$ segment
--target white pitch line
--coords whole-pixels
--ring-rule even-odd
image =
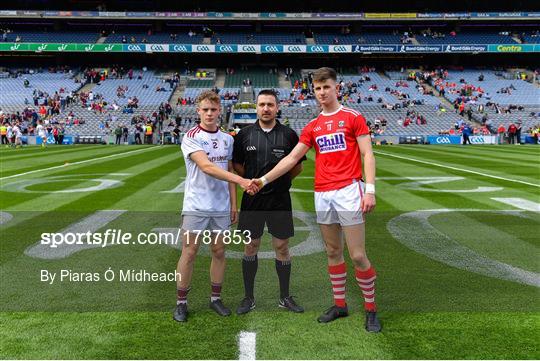
[[[375,154],[379,154],[401,159],[403,159],[428,165],[433,166],[455,170],[468,173],[479,175],[486,177],[507,181],[512,182],[519,183],[536,187],[540,188],[540,184],[537,184],[519,180],[497,176],[476,171],[455,167],[417,159],[392,154],[379,151],[374,151]]]
[[[505,204],[510,205],[523,210],[534,212],[540,212],[540,204],[535,202],[520,198],[491,198],[491,199]]]
[[[158,149],[161,148],[156,146],[154,147],[139,149],[122,153],[117,153],[97,158],[94,158],[80,161],[71,163],[67,163],[62,165],[56,166],[40,169],[34,170],[0,178],[0,181],[8,179],[26,175],[55,169],[64,168],[68,166],[81,164],[114,157],[119,156],[150,150]]]
[[[239,352],[239,360],[256,360],[256,332],[251,332],[241,331],[238,338]]]

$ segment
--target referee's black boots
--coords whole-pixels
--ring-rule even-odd
[[[278,306],[280,307],[288,310],[295,313],[302,313],[304,312],[304,308],[297,304],[293,298],[292,296],[288,296],[279,300]]]

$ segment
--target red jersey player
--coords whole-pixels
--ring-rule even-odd
[[[335,304],[324,312],[317,320],[324,323],[349,315],[345,297],[345,287],[347,275],[347,268],[344,260],[341,233],[343,231],[350,256],[354,265],[356,279],[363,295],[366,314],[365,329],[370,332],[378,332],[382,329],[376,313],[374,282],[376,278],[376,273],[365,252],[365,229],[363,213],[371,212],[375,207],[375,160],[371,145],[371,140],[365,118],[358,112],[340,105],[337,98],[338,88],[336,72],[332,68],[323,67],[313,72],[313,82],[315,95],[322,108],[322,112],[303,129],[298,145],[268,173],[255,181],[260,188],[292,169],[310,148],[314,147],[316,152],[315,169],[315,204],[317,219],[326,247],[328,262],[328,270],[332,286]],[[362,163],[365,170],[362,178]]]

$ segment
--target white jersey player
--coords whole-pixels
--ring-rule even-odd
[[[39,119],[38,124],[36,127],[36,132],[38,137],[42,139],[42,143],[41,146],[44,147],[46,146],[47,137],[47,133],[45,128],[43,125],[41,119],[40,121]]]
[[[12,131],[15,139],[14,144],[16,148],[21,147],[22,145],[22,131],[21,131],[19,123],[17,122],[13,127]]]
[[[174,320],[181,322],[187,321],[187,295],[190,289],[194,261],[201,242],[210,243],[212,258],[210,268],[211,289],[210,308],[223,317],[231,314],[221,301],[221,286],[223,281],[225,268],[225,246],[223,241],[224,231],[228,231],[231,223],[235,223],[237,219],[236,188],[235,182],[245,189],[258,188],[251,185],[251,181],[243,178],[233,173],[232,158],[233,138],[219,130],[217,123],[220,112],[220,97],[212,91],[203,91],[197,99],[197,111],[200,117],[200,124],[187,132],[181,146],[187,170],[182,215],[182,234],[183,238],[182,251],[177,267],[177,273],[182,276],[177,281],[177,305],[173,315]]]

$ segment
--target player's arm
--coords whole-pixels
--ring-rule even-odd
[[[265,185],[275,180],[284,174],[288,172],[294,168],[309,150],[308,146],[302,143],[298,143],[289,154],[278,163],[273,169],[258,180],[257,185],[261,188]]]
[[[357,136],[357,140],[362,158],[363,167],[364,167],[363,173],[366,184],[365,194],[362,198],[361,208],[364,213],[369,213],[374,209],[376,204],[375,195],[375,174],[376,170],[375,159],[371,143],[371,138],[369,134]]]
[[[230,212],[230,216],[231,224],[235,224],[238,220],[237,196],[237,194],[236,183],[229,182],[228,184],[230,197],[230,203],[231,207]],[[234,169],[232,161],[228,161],[228,169],[231,174],[234,170]]]
[[[203,150],[193,152],[189,155],[190,157],[204,173],[218,179],[225,181],[234,183],[240,185],[243,189],[247,189],[251,183],[249,180],[245,179],[240,176],[233,173],[225,170],[217,166],[208,159],[207,155]]]

